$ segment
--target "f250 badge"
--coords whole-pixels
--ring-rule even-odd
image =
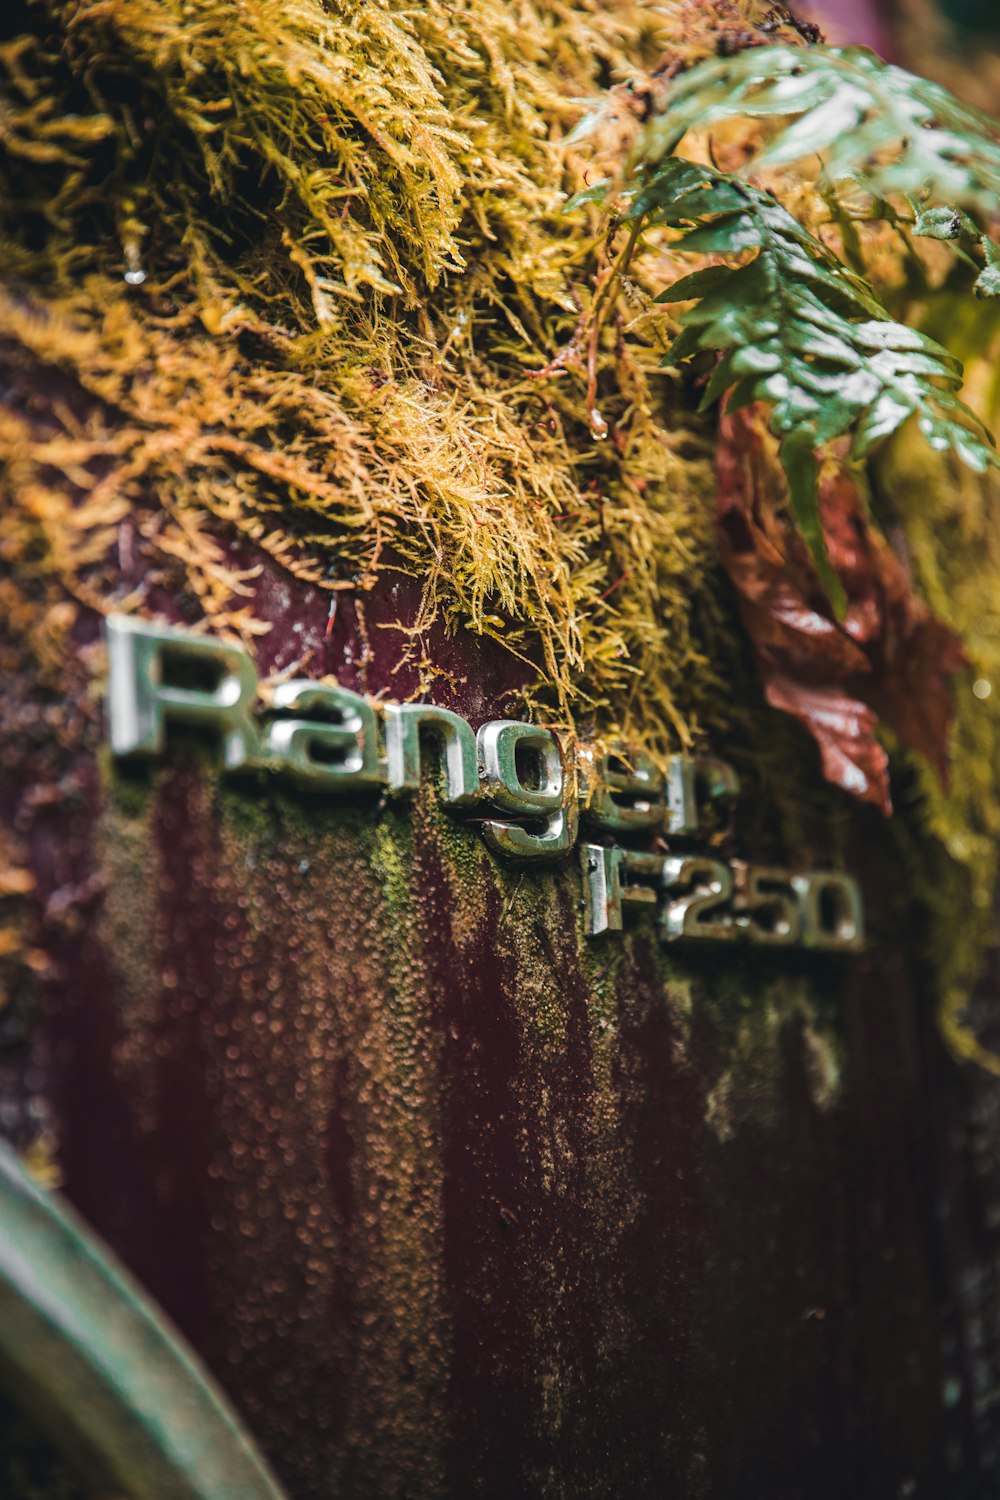
[[[115,756],[155,756],[163,752],[170,726],[191,726],[214,737],[226,771],[272,773],[312,793],[342,795],[381,791],[403,796],[418,790],[429,740],[440,754],[443,805],[454,815],[475,815],[489,849],[508,859],[531,862],[569,856],[579,842],[585,932],[592,937],[622,929],[626,910],[655,907],[661,941],[738,942],[852,953],[864,945],[860,889],[851,877],[834,871],[793,872],[700,853],[712,829],[723,826],[739,795],[738,776],[715,758],[674,755],[663,768],[644,753],[621,749],[603,754],[579,745],[569,765],[554,734],[543,727],[512,720],[489,720],[476,733],[461,715],[430,704],[378,703],[335,684],[300,678],[270,685],[255,717],[260,683],[253,662],[242,648],[216,639],[120,616],[108,618],[110,740]]]

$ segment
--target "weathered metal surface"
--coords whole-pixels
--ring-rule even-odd
[[[176,727],[195,729],[215,746],[217,766],[254,782],[257,794],[266,797],[278,781],[334,801],[375,795],[407,798],[420,791],[423,778],[438,775],[441,805],[454,815],[473,817],[490,851],[525,866],[568,856],[586,830],[579,851],[587,936],[622,930],[625,905],[658,906],[657,931],[662,942],[744,942],[846,953],[864,951],[863,906],[855,880],[841,871],[797,872],[715,858],[739,797],[739,779],[719,758],[672,756],[665,771],[648,762],[638,778],[625,771],[626,747],[562,746],[550,728],[518,720],[488,720],[476,733],[461,715],[432,703],[377,701],[334,683],[287,677],[266,689],[263,704],[253,660],[244,648],[201,634],[114,614],[106,621],[108,739],[116,759],[161,758]],[[638,851],[621,845],[630,837],[644,843]],[[685,852],[667,854],[667,838]]]
[[[969,1288],[997,1264],[994,1221],[964,1199],[967,1166],[950,1155],[971,1086],[944,1056],[912,969],[910,915],[895,906],[898,871],[874,818],[852,834],[871,912],[873,944],[860,960],[761,951],[665,953],[642,914],[614,941],[584,938],[574,864],[529,871],[496,860],[475,828],[453,822],[428,788],[409,806],[367,795],[347,805],[275,785],[267,794],[223,778],[197,736],[173,741],[163,765],[115,769],[81,674],[79,709],[88,726],[45,773],[74,795],[28,798],[14,819],[39,881],[40,937],[55,969],[41,1011],[7,1055],[8,1111],[49,1121],[70,1196],[177,1321],[245,1415],[294,1500],[411,1497],[797,1496],[978,1495],[995,1457],[997,1418],[983,1386],[996,1354],[979,1300],[974,1371],[967,1355]],[[382,654],[364,663],[347,609],[328,635],[325,600],[307,587],[265,572],[256,608],[277,622],[260,650],[263,673],[302,657],[353,687],[407,691],[374,620],[401,600],[371,600],[368,631]],[[504,705],[488,653],[445,641],[457,687],[442,678],[442,701],[477,724]],[[780,856],[781,839],[751,794],[745,831],[760,859]],[[101,657],[82,641],[81,662],[98,675]],[[811,833],[816,858],[833,829]],[[22,681],[25,705],[45,693]]]

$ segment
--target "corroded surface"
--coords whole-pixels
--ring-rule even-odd
[[[330,171],[327,103],[288,52],[275,7],[210,6],[233,45],[182,30],[174,6],[114,3],[64,45],[63,5],[31,10],[57,41],[3,57],[19,108],[52,99],[55,160],[19,158],[10,233],[19,283],[2,301],[4,437],[12,495],[0,575],[0,649],[7,733],[1,744],[0,1130],[70,1196],[176,1318],[244,1413],[296,1500],[575,1500],[664,1496],[978,1500],[1000,1471],[996,1084],[944,1057],[915,959],[929,929],[966,979],[979,950],[954,938],[982,891],[931,858],[918,911],[884,834],[820,789],[815,758],[793,731],[748,708],[756,690],[714,569],[709,446],[669,376],[646,376],[621,339],[596,352],[606,441],[595,443],[581,383],[529,381],[575,327],[574,281],[595,274],[561,208],[559,137],[625,57],[656,65],[662,13],[623,7],[424,7],[405,14],[473,139],[459,141],[455,213],[470,271],[384,318],[377,300],[318,339],[315,272],[303,247],[335,243],[369,202]],[[820,863],[832,847],[866,878],[875,941],[849,969],[750,953],[664,958],[646,921],[591,947],[579,937],[576,873],[504,869],[426,793],[413,809],[370,801],[347,808],[219,780],[194,740],[150,772],[114,771],[103,748],[97,611],[113,607],[258,631],[260,670],[334,674],[348,686],[400,698],[421,689],[473,720],[513,711],[523,665],[488,636],[521,631],[563,691],[575,672],[661,737],[706,724],[706,704],[749,728],[712,747],[752,773],[741,842],[747,856]],[[994,674],[993,509],[906,472],[916,572],[970,628],[983,674]],[[407,79],[368,38],[378,8],[352,7],[352,23],[314,4],[314,56],[361,55],[388,136],[348,135],[356,167],[379,179]],[[961,816],[924,818],[961,863],[984,870],[997,833],[991,722],[979,708],[958,762]],[[264,218],[228,220],[190,122],[227,134]],[[724,5],[686,10],[683,61],[741,29],[739,13]],[[247,156],[247,127],[285,128],[306,111],[289,178],[262,137]],[[430,630],[420,582],[390,570],[400,543],[432,578],[442,612]],[[497,159],[521,206],[498,223]],[[973,1019],[991,1044],[992,975]]]
[[[942,1051],[912,992],[890,853],[876,841],[864,857],[875,936],[868,958],[846,967],[786,954],[663,955],[648,919],[630,921],[626,936],[588,943],[581,935],[576,864],[531,873],[493,859],[473,826],[450,820],[429,785],[415,803],[327,800],[218,777],[208,747],[179,736],[161,766],[117,769],[102,746],[98,700],[81,678],[79,728],[45,773],[74,797],[35,796],[13,821],[35,874],[39,945],[52,969],[21,1039],[7,1053],[8,1074],[33,1084],[68,1192],[185,1330],[240,1407],[294,1497],[659,1496],[672,1485],[686,1495],[975,1494],[994,1418],[975,1409],[965,1354],[969,1266],[988,1266],[988,1241],[956,1203],[938,1218],[957,1169],[934,1163],[957,1112]],[[469,653],[466,677],[477,687],[450,700],[475,720],[499,700],[488,664]],[[747,852],[769,855],[784,845],[759,798],[746,819]],[[288,633],[279,617],[261,667],[287,666]],[[812,830],[813,853],[856,831]],[[976,1381],[992,1366],[988,1333],[980,1330]],[[80,658],[99,676],[100,652],[83,642]],[[44,685],[23,680],[25,703],[44,698]],[[284,610],[278,588],[262,604]]]

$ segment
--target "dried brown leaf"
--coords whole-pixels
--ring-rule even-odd
[[[957,636],[914,595],[905,567],[869,518],[851,474],[840,464],[825,465],[820,478],[819,504],[831,562],[842,582],[849,603],[843,620],[837,620],[801,539],[778,508],[783,486],[773,444],[760,414],[751,408],[722,418],[717,460],[719,537],[723,560],[738,596],[743,622],[752,641],[769,703],[799,719],[816,739],[826,779],[891,813],[887,755],[875,732],[881,722],[929,761],[942,781],[947,779],[949,735],[953,711],[951,681],[966,661]]]

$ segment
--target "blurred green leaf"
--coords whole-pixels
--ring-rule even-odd
[[[572,195],[563,206],[562,213],[567,214],[588,203],[600,203],[604,202],[611,179],[606,177],[592,184]]]

